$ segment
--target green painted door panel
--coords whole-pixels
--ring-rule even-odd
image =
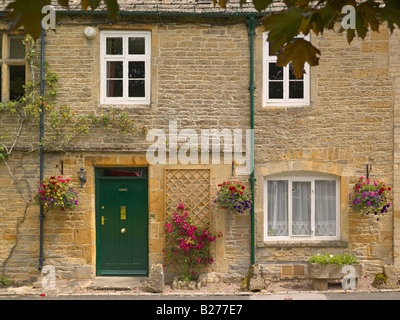
[[[97,235],[100,239],[97,239],[97,275],[148,275],[148,186],[147,179],[98,179],[97,186],[98,190],[97,209]]]

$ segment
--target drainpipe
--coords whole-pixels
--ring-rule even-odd
[[[44,126],[44,105],[45,104],[41,103],[40,126],[40,181],[44,180],[43,179],[44,164],[43,157],[43,148]],[[39,217],[40,221],[40,246],[39,267],[39,271],[42,270],[44,260],[43,253],[43,221],[45,217],[44,213],[44,209],[42,205],[40,207],[40,213]],[[42,97],[44,93],[44,45],[45,31],[42,27],[41,42],[41,59],[40,72],[41,76],[40,81],[40,93]]]
[[[249,37],[250,53],[250,83],[249,87],[250,95],[250,112],[251,110],[250,118],[251,140],[251,172],[249,182],[250,180],[252,200],[251,209],[251,265],[255,264],[255,213],[254,211],[255,207],[254,203],[255,199],[255,194],[254,190],[255,188],[254,165],[254,94],[255,90],[254,79],[254,43],[255,29],[257,25],[257,21],[252,14],[248,20],[247,23],[249,31],[248,33]]]

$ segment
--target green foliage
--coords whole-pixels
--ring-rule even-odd
[[[12,283],[11,282],[6,276],[0,276],[0,286],[8,286]]]
[[[333,255],[330,254],[325,252],[323,255],[319,254],[311,256],[308,260],[308,262],[312,263],[323,264],[336,264],[340,265],[344,264],[346,265],[359,263],[357,259],[354,255],[347,253],[340,255],[337,254]]]
[[[385,273],[381,272],[383,273],[376,274],[374,281],[374,283],[382,284],[386,284],[388,277]]]
[[[34,75],[38,67],[34,62],[37,57],[37,53],[33,39],[29,36],[26,36],[25,43],[28,47],[26,58],[30,65],[33,73],[32,78],[24,87],[25,93],[21,98],[4,103],[0,103],[0,117],[8,115],[16,118],[17,127],[16,131],[8,130],[0,133],[0,160],[7,160],[18,140],[23,129],[29,124],[33,124],[39,127],[40,117],[43,107],[45,110],[45,135],[41,143],[46,150],[62,151],[71,146],[79,136],[88,134],[91,129],[95,127],[102,127],[118,130],[124,134],[134,134],[136,130],[135,122],[126,111],[118,112],[110,108],[99,114],[93,113],[82,114],[68,106],[56,104],[58,75],[51,71],[47,63],[44,64],[44,75],[45,91],[42,96],[39,84]],[[39,141],[37,146],[32,146],[32,150],[39,148]]]
[[[356,36],[364,40],[369,30],[378,31],[384,21],[392,33],[396,27],[400,27],[400,0],[368,0],[361,2],[354,0],[282,0],[286,8],[265,17],[264,22],[265,29],[269,32],[268,40],[274,53],[278,53],[278,65],[283,66],[292,61],[294,74],[299,78],[303,74],[305,61],[313,66],[318,64],[320,51],[310,44],[305,45],[303,41],[297,41],[296,37],[301,33],[307,35],[312,31],[317,35],[321,34],[326,30],[333,29],[336,22],[340,22],[345,16],[342,12],[342,8],[347,5],[352,5],[356,11],[356,29],[346,29],[348,42],[351,43]],[[12,21],[11,25],[16,28],[22,26],[35,39],[39,38],[41,33],[41,21],[44,16],[41,12],[43,6],[50,4],[50,0],[15,0],[7,6],[10,11],[8,16]],[[118,0],[103,0],[110,18],[116,18],[119,11]],[[81,6],[84,11],[97,9],[101,5],[102,0],[81,0]],[[272,4],[274,0],[253,0],[253,4],[256,10],[261,11],[266,9]],[[229,0],[213,0],[214,5],[225,9],[229,4]],[[57,0],[61,6],[68,7],[70,0]],[[246,0],[241,0],[240,5],[246,4]],[[341,28],[341,32],[346,31]]]
[[[31,35],[34,40],[37,40],[40,36],[42,31],[41,26],[41,21],[46,16],[42,12],[43,7],[51,4],[51,0],[15,0],[6,7],[11,12],[7,15],[11,20],[11,27],[16,28],[23,27],[27,34]],[[119,11],[118,0],[104,0],[108,13],[111,18],[116,18]],[[89,8],[93,10],[97,9],[101,3],[101,0],[81,0],[82,10],[87,11]],[[58,0],[58,4],[64,7],[68,7],[70,0]]]

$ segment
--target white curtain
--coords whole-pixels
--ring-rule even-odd
[[[289,236],[288,216],[288,197],[291,196],[292,204],[292,233],[290,236],[311,236],[311,213],[313,205],[315,212],[315,236],[336,236],[336,180],[315,180],[315,203],[311,204],[311,181],[292,181],[291,185],[292,189],[289,193],[289,182],[286,180],[269,180],[267,186],[267,202],[268,236]]]
[[[315,183],[315,236],[336,236],[336,180],[316,180]]]
[[[292,184],[292,235],[311,235],[311,182],[293,181]]]
[[[268,213],[268,236],[288,236],[288,181],[283,180],[277,181],[270,180],[267,185]]]

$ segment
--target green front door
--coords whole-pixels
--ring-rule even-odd
[[[148,185],[147,174],[140,176],[128,175],[134,172],[148,172],[144,169],[135,171],[133,170],[113,169],[98,169],[96,172],[96,212],[97,262],[96,272],[98,276],[139,276],[148,274]],[[110,172],[113,174],[106,174]]]

